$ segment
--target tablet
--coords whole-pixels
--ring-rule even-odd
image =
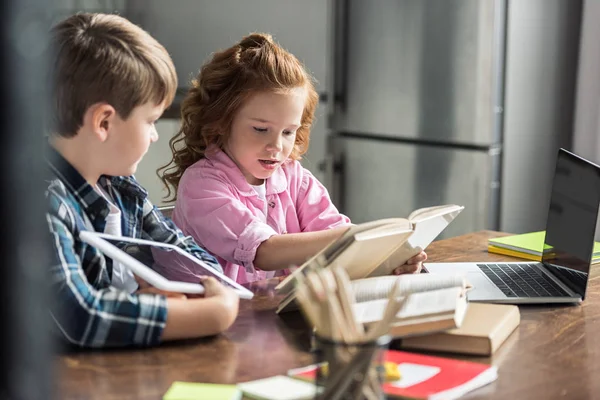
[[[95,247],[105,255],[129,268],[132,273],[158,289],[173,292],[193,294],[204,294],[204,287],[199,282],[199,276],[211,276],[227,287],[232,289],[243,299],[251,299],[254,294],[227,276],[212,268],[207,264],[184,250],[174,245],[142,239],[123,237],[90,231],[83,231],[79,233],[81,240]]]

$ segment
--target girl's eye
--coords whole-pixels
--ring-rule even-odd
[[[283,134],[287,136],[289,136],[295,134],[295,131],[291,131],[287,130],[282,132],[284,133]]]
[[[253,127],[253,129],[257,132],[266,132],[267,130],[267,128],[265,128]]]

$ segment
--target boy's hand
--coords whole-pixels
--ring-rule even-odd
[[[226,287],[217,281],[215,278],[211,277],[204,276],[200,278],[201,282],[205,289],[204,297],[207,298],[213,297],[217,297],[221,298],[221,301],[228,305],[235,306],[236,310],[239,303],[239,297],[233,290]]]
[[[186,298],[186,295],[182,293],[165,291],[154,287],[144,280],[136,275],[134,277],[139,286],[137,291],[134,293],[139,294],[157,294],[172,298]]]
[[[137,294],[157,294],[172,298],[178,298],[185,299],[186,295],[182,293],[172,292],[162,290],[151,286],[147,286],[140,289],[135,292]]]
[[[422,251],[410,259],[403,265],[398,267],[394,269],[393,274],[395,275],[415,273],[420,273],[422,268],[422,264],[427,258],[427,254],[423,251]]]

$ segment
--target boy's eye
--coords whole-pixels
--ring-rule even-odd
[[[267,130],[267,128],[253,127],[253,129],[257,132],[266,132]]]

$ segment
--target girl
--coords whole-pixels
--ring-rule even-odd
[[[318,96],[311,78],[297,58],[274,43],[269,34],[251,34],[230,48],[214,54],[211,60],[203,66],[182,104],[182,127],[170,143],[173,154],[172,162],[160,169],[159,174],[171,194],[170,185],[174,188],[176,202],[173,219],[180,228],[195,239],[219,259],[226,274],[240,284],[286,274],[288,267],[301,264],[337,238],[348,228],[350,220],[335,209],[324,186],[298,162],[308,148],[310,131],[318,101]],[[395,273],[418,272],[427,255],[422,252],[397,269]]]

